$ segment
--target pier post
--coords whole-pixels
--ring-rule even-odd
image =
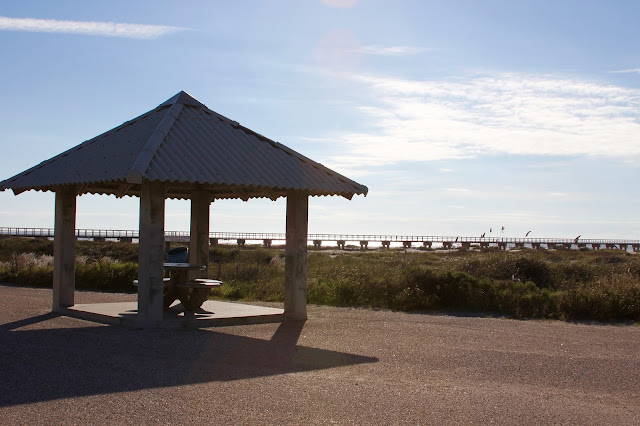
[[[338,240],[337,243],[338,249],[340,249],[344,250],[345,248],[345,243],[347,243],[343,240]]]
[[[367,250],[368,246],[368,241],[364,241],[364,240],[359,242],[360,244],[361,251],[362,250]]]
[[[313,243],[314,249],[319,250],[321,248],[322,240],[313,240]]]
[[[382,241],[381,244],[383,248],[388,248],[386,249],[390,248],[390,241]]]

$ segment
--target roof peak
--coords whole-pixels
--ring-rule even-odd
[[[181,104],[185,105],[198,106],[206,107],[205,105],[197,100],[186,92],[185,91],[181,91],[163,103],[159,105],[160,107],[164,106],[168,106],[176,104]]]

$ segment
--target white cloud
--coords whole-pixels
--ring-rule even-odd
[[[633,73],[640,74],[640,68],[636,68],[634,69],[627,69],[611,71],[611,73]]]
[[[169,26],[107,22],[81,21],[71,21],[47,19],[19,18],[13,18],[0,16],[0,30],[11,31],[41,32],[54,33],[66,33],[90,35],[131,38],[140,39],[153,39],[182,30],[182,28]]]
[[[358,110],[375,125],[372,131],[343,134],[339,141],[350,150],[341,156],[332,158],[333,163],[349,165],[357,164],[369,166],[401,162],[464,158],[493,153],[548,155],[588,155],[622,159],[640,156],[640,90],[583,80],[521,74],[500,74],[491,76],[479,76],[466,79],[428,80],[421,81],[359,75],[346,77],[363,86],[364,92],[371,96],[370,104],[361,106]]]
[[[392,46],[370,45],[360,47],[356,50],[358,53],[374,55],[393,56],[408,55],[412,55],[421,53],[430,49],[420,47],[410,46]]]

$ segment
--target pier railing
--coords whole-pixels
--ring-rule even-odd
[[[308,241],[318,245],[322,242],[338,242],[343,245],[347,242],[353,242],[362,246],[370,242],[378,242],[383,244],[398,243],[408,246],[413,243],[429,246],[434,244],[448,247],[478,245],[486,247],[490,245],[497,245],[502,247],[533,246],[544,245],[548,247],[559,246],[569,247],[574,246],[580,247],[587,245],[594,247],[604,246],[611,248],[621,248],[632,247],[635,251],[640,250],[640,239],[609,239],[555,238],[527,238],[488,236],[481,237],[447,236],[384,235],[370,234],[308,234]],[[286,234],[282,233],[210,232],[209,237],[214,240],[258,241],[286,241]],[[139,238],[139,230],[133,230],[76,229],[76,237],[80,239],[102,239],[133,240]],[[54,235],[54,228],[0,227],[0,236],[46,237],[51,239]],[[189,241],[189,231],[165,231],[165,238],[169,241]]]

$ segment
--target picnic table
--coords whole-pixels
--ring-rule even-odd
[[[170,262],[164,263],[164,267],[169,273],[171,278],[167,283],[163,297],[163,302],[165,307],[169,307],[178,298],[185,309],[185,314],[191,313],[201,307],[203,303],[207,300],[211,290],[214,287],[220,286],[222,282],[218,280],[214,280],[203,278],[199,278],[192,280],[188,280],[189,271],[206,269],[206,265],[202,265],[185,263],[175,263]]]

